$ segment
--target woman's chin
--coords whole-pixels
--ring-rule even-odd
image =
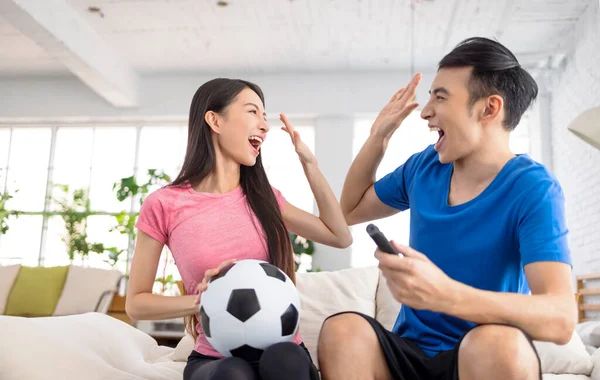
[[[256,165],[257,159],[257,157],[247,157],[249,158],[244,158],[240,164],[241,165],[250,167]]]

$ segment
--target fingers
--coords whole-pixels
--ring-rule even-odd
[[[391,241],[391,242],[398,251],[406,257],[408,258],[427,259],[427,257],[422,253],[410,247],[405,245],[399,244],[393,241]]]
[[[412,102],[414,99],[416,94],[416,90],[419,84],[422,77],[421,73],[417,73],[413,78],[407,87],[404,95],[407,97],[407,101],[408,101]]]
[[[280,120],[284,123],[285,127],[285,129],[289,132],[287,133],[293,134],[294,129],[293,127],[287,118],[288,117],[284,114],[280,114]]]
[[[280,114],[280,120],[284,123],[284,127],[280,128],[285,131],[290,135],[293,144],[295,147],[300,140],[299,134],[291,124],[287,118],[288,117],[284,114]]]
[[[238,260],[236,259],[231,259],[226,261],[225,261],[221,263],[217,269],[219,271],[228,266],[236,262]]]
[[[205,275],[202,282],[197,285],[198,294],[196,300],[195,299],[197,305],[200,301],[200,297],[202,293],[206,290],[208,286],[208,282],[222,270],[228,266],[231,265],[237,261],[237,259],[232,259],[224,261],[217,268],[209,269],[205,272]]]
[[[401,98],[404,93],[406,89],[406,87],[403,87],[394,94],[390,100],[390,102],[393,102]]]

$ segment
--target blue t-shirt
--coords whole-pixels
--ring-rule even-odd
[[[400,210],[410,209],[410,246],[423,253],[451,278],[478,289],[500,292],[530,293],[523,267],[530,263],[540,261],[556,261],[571,264],[565,221],[564,196],[559,183],[544,166],[534,161],[528,155],[517,155],[506,164],[492,182],[480,195],[468,202],[454,206],[447,204],[453,165],[439,163],[437,152],[430,146],[422,152],[412,155],[404,164],[375,183],[375,191],[382,203]],[[430,356],[454,348],[459,338],[476,324],[446,314],[423,310],[417,310],[403,305],[392,331],[403,337],[413,340]],[[394,230],[386,233],[393,237]]]

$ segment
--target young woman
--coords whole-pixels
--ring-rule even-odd
[[[274,379],[301,380],[316,379],[316,370],[299,334],[290,342],[276,344],[266,349],[258,363],[250,363],[238,358],[225,358],[213,349],[203,334],[197,316],[201,294],[206,288],[209,279],[234,260],[257,259],[268,261],[280,268],[295,282],[295,270],[288,230],[319,243],[342,248],[351,245],[352,238],[338,202],[318,166],[315,158],[284,115],[280,116],[297,152],[319,208],[319,218],[288,203],[279,191],[270,186],[261,161],[260,147],[269,130],[264,111],[264,96],[258,85],[240,80],[218,78],[203,84],[197,91],[191,103],[187,150],[181,171],[173,183],[150,194],[142,206],[137,224],[139,231],[130,274],[126,310],[131,319],[146,320],[185,317],[187,330],[196,338],[194,350],[189,357],[184,373],[184,380],[226,380]],[[163,245],[170,247],[188,296],[168,297],[152,294],[152,289]]]

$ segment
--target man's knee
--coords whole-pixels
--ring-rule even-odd
[[[534,349],[524,333],[518,328],[500,325],[483,325],[475,328],[468,333],[461,342],[459,349],[459,371],[464,374],[468,373],[470,378],[473,374],[485,373],[495,373],[501,377],[515,379],[539,378],[539,362]]]
[[[353,313],[343,313],[327,318],[322,326],[319,337],[319,350],[324,349],[338,347],[338,342],[343,342],[344,346],[356,344],[363,344],[370,341],[377,344],[376,336],[370,324],[361,316]]]

